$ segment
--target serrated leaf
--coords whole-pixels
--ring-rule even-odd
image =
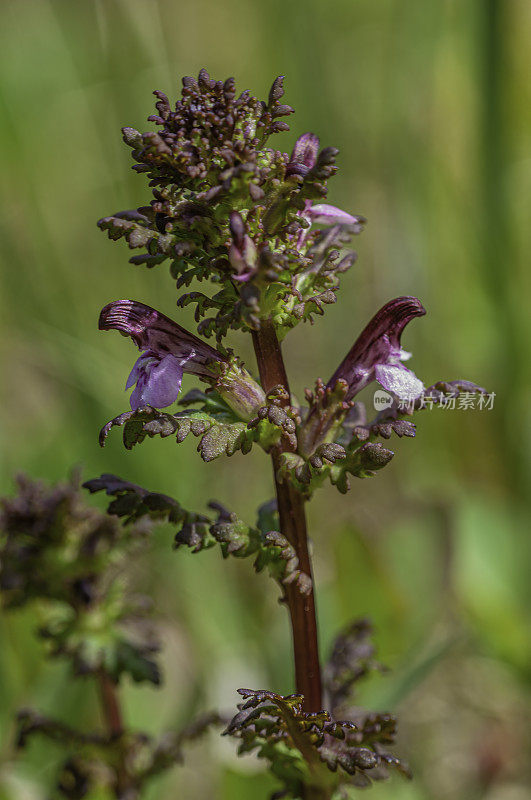
[[[197,449],[204,461],[209,462],[222,455],[230,456],[239,451],[245,454],[250,451],[254,442],[271,436],[270,429],[266,430],[263,424],[251,429],[242,421],[221,421],[225,418],[235,418],[232,413],[228,414],[216,403],[218,407],[215,416],[205,411],[192,409],[174,414],[162,412],[150,406],[146,406],[135,411],[125,412],[110,421],[101,429],[99,439],[101,447],[105,445],[106,438],[113,427],[123,427],[123,439],[126,449],[131,449],[144,440],[146,436],[166,438],[174,434],[178,443],[183,442],[190,433],[200,439]]]
[[[393,742],[397,724],[390,714],[361,714],[356,721],[334,720],[327,711],[307,712],[303,710],[303,697],[299,694],[284,696],[265,690],[239,689],[239,693],[245,701],[238,705],[238,712],[228,724],[223,734],[237,737],[240,742],[239,753],[257,752],[258,757],[268,760],[272,773],[283,783],[284,796],[298,798],[314,790],[316,795],[329,795],[342,787],[369,785],[372,779],[383,777],[387,766],[393,766],[405,775],[409,774],[406,766],[381,746]]]

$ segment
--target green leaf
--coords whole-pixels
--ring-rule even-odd
[[[123,441],[126,449],[131,449],[137,444],[141,443],[147,436],[151,438],[158,436],[165,438],[174,435],[179,444],[190,434],[200,439],[197,449],[204,461],[209,462],[222,455],[230,456],[239,451],[245,454],[251,450],[253,443],[259,440],[264,434],[264,426],[251,429],[242,421],[221,421],[224,417],[229,416],[225,409],[219,408],[215,412],[216,416],[201,410],[189,410],[172,414],[159,411],[149,405],[135,411],[126,412],[109,421],[100,432],[100,446],[104,446],[107,436],[113,427],[123,427]]]
[[[383,746],[393,743],[396,731],[396,720],[389,714],[360,714],[355,722],[334,720],[327,711],[307,712],[303,710],[303,696],[298,694],[283,696],[271,691],[239,689],[244,702],[238,705],[238,712],[226,727],[224,734],[236,737],[240,740],[239,754],[256,751],[257,756],[268,761],[270,770],[282,783],[284,796],[295,798],[308,795],[310,786],[328,796],[341,787],[368,785],[375,779],[386,777],[386,767],[394,767],[405,776],[409,776],[409,769],[393,755],[385,750]]]

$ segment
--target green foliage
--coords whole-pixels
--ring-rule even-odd
[[[303,697],[298,694],[283,696],[271,691],[239,689],[244,702],[238,705],[238,712],[226,727],[224,734],[239,738],[239,754],[254,753],[267,762],[272,774],[283,786],[277,796],[299,798],[310,796],[331,798],[335,800],[355,796],[355,790],[388,777],[389,768],[395,769],[405,777],[411,777],[408,766],[386,749],[395,742],[396,720],[392,714],[368,713],[358,706],[353,707],[354,691],[359,681],[374,671],[384,671],[384,667],[375,659],[375,648],[371,640],[372,626],[368,620],[362,619],[351,623],[335,640],[330,657],[324,668],[324,687],[326,700],[331,710],[312,713],[303,711]]]
[[[88,481],[83,485],[91,492],[105,491],[114,500],[109,504],[108,512],[124,518],[128,523],[148,517],[160,521],[167,521],[177,528],[175,535],[175,547],[187,546],[194,552],[200,552],[219,544],[224,558],[231,556],[239,558],[254,557],[253,567],[258,573],[267,568],[274,579],[282,586],[295,583],[303,594],[311,591],[311,582],[308,576],[299,569],[299,562],[294,548],[283,535],[273,528],[278,528],[278,517],[275,504],[267,503],[259,509],[257,526],[253,527],[246,524],[234,513],[215,502],[209,503],[209,508],[216,512],[216,516],[208,516],[187,511],[173,498],[149,491],[113,475],[105,474],[99,478]]]
[[[295,453],[282,453],[279,474],[281,478],[289,480],[304,496],[309,498],[315,490],[320,487],[326,478],[344,494],[351,488],[349,475],[359,478],[373,477],[381,469],[388,464],[395,454],[380,444],[366,443],[361,445],[357,442],[345,448],[338,443],[320,444],[313,454],[307,459]]]
[[[108,789],[117,800],[136,800],[141,797],[147,781],[183,761],[183,747],[203,735],[211,727],[220,723],[217,713],[206,714],[178,732],[169,732],[159,739],[138,733],[127,732],[111,737],[98,734],[84,734],[56,720],[48,718],[29,710],[20,712],[18,719],[18,748],[25,748],[29,740],[39,735],[58,744],[68,754],[59,771],[57,789],[59,795],[70,800],[80,800],[87,796],[94,797],[97,792]]]
[[[394,452],[385,448],[379,443],[366,443],[360,446],[347,448],[346,458],[330,468],[330,480],[344,495],[351,487],[349,475],[359,478],[373,477],[376,473],[388,464],[394,456]]]
[[[416,400],[408,406],[400,406],[396,400],[387,408],[377,414],[373,420],[368,421],[365,406],[360,402],[345,402],[346,384],[340,379],[334,387],[324,386],[323,381],[317,380],[315,392],[305,391],[309,409],[299,409],[296,417],[299,423],[297,430],[298,452],[284,452],[281,457],[280,477],[291,481],[300,492],[308,498],[327,478],[344,495],[351,487],[350,476],[360,478],[372,477],[392,460],[395,453],[374,440],[379,438],[388,439],[392,436],[412,438],[416,436],[416,425],[408,419],[414,412],[439,405],[444,406],[450,398],[459,398],[462,393],[473,394],[485,394],[486,390],[469,381],[440,381],[430,387]],[[335,440],[319,443],[322,438]]]
[[[118,683],[126,674],[136,683],[146,681],[158,686],[161,682],[160,668],[154,656],[159,650],[159,638],[151,619],[152,605],[147,597],[127,593],[123,580],[114,578],[97,602],[75,609],[70,606],[53,605],[40,612],[43,618],[39,633],[49,644],[48,651],[50,655],[67,657],[71,662],[75,673],[79,675],[97,674],[102,670]]]
[[[164,438],[175,434],[178,443],[184,441],[189,434],[199,437],[198,451],[206,463],[224,454],[229,456],[240,450],[248,453],[252,445],[252,437],[246,437],[247,427],[244,422],[220,423],[208,414],[199,411],[179,412],[175,415],[157,410],[150,406],[146,406],[135,411],[125,412],[108,422],[100,431],[100,445],[104,445],[107,435],[113,427],[124,427],[123,440],[125,448],[130,450],[137,444],[142,442],[146,437],[160,436]]]
[[[224,733],[240,739],[239,754],[254,752],[267,761],[272,772],[282,783],[282,797],[300,798],[313,789],[317,796],[343,798],[348,788],[369,786],[372,781],[387,777],[387,767],[397,768],[403,775],[409,776],[408,767],[384,748],[395,740],[396,724],[394,717],[384,714],[364,715],[355,722],[334,720],[327,711],[311,713],[302,710],[303,697],[298,694],[283,696],[271,691],[240,689],[239,693],[245,700],[238,706],[239,711],[228,725]]]
[[[199,438],[198,451],[205,462],[211,461],[222,455],[230,456],[239,451],[246,455],[250,451],[254,443],[258,442],[267,450],[280,436],[280,432],[267,421],[256,419],[250,424],[240,421],[217,393],[206,395],[196,390],[188,394],[180,403],[186,405],[201,403],[202,409],[191,409],[173,414],[160,411],[148,405],[135,411],[124,412],[106,424],[100,432],[100,445],[104,446],[107,436],[113,427],[123,427],[123,441],[126,449],[131,449],[146,438],[175,436],[178,443],[183,442],[189,434]]]
[[[13,609],[32,602],[38,604],[41,617],[40,634],[47,642],[50,655],[69,657],[77,674],[98,673],[103,668],[116,682],[126,673],[136,681],[160,682],[159,668],[152,655],[158,650],[158,641],[149,618],[151,605],[147,598],[131,594],[122,573],[131,556],[145,548],[151,524],[147,517],[136,523],[122,525],[117,517],[106,515],[86,506],[81,499],[78,479],[52,487],[20,477],[18,481],[18,494],[13,498],[3,498],[0,503],[0,588],[4,608]]]
[[[220,718],[215,714],[206,715],[179,733],[170,732],[158,740],[140,733],[124,730],[118,711],[109,711],[107,707],[118,702],[114,695],[116,685],[127,675],[134,681],[160,685],[160,669],[153,657],[160,647],[151,618],[151,602],[144,596],[131,593],[122,573],[126,564],[145,547],[152,525],[150,518],[170,517],[191,522],[192,518],[167,497],[136,494],[136,506],[129,505],[126,521],[120,521],[119,497],[109,515],[85,506],[80,496],[78,479],[52,487],[20,476],[17,496],[0,500],[0,596],[4,607],[10,610],[32,603],[38,606],[41,622],[40,634],[48,643],[48,655],[68,658],[77,676],[92,675],[100,685],[105,715],[113,714],[112,729],[105,733],[86,733],[31,710],[21,711],[18,718],[18,747],[23,748],[36,733],[61,746],[68,754],[59,771],[56,786],[58,796],[78,800],[104,789],[120,800],[137,800],[143,791],[146,781],[182,761],[182,745],[200,735]]]

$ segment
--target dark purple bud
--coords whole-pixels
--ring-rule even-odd
[[[205,68],[202,68],[199,73],[198,78],[198,82],[200,87],[204,89],[210,89],[212,84],[214,83],[210,78],[209,74]]]
[[[227,100],[232,100],[235,95],[235,79],[231,77],[226,80],[223,86],[223,91]]]
[[[232,239],[232,243],[229,248],[229,260],[237,275],[233,277],[239,281],[248,281],[256,269],[256,249],[253,240],[247,235],[245,224],[241,216],[238,212],[231,212],[229,219],[229,223]]]
[[[272,112],[272,116],[275,117],[285,116],[294,113],[294,109],[290,105],[284,104],[278,104]]]
[[[290,160],[286,168],[286,177],[293,175],[306,176],[308,173],[316,164],[319,147],[319,139],[315,134],[308,132],[299,137],[296,142],[291,153]]]
[[[264,191],[261,187],[254,183],[249,183],[249,193],[253,202],[257,202],[263,199],[265,195]]]
[[[270,125],[270,130],[272,133],[285,132],[289,131],[290,129],[289,125],[282,121],[275,121]]]
[[[183,86],[185,89],[196,90],[198,89],[198,85],[196,79],[190,76],[186,76],[182,78],[182,82]]]
[[[274,81],[270,89],[268,101],[270,106],[279,100],[284,94],[283,81],[284,83],[284,76],[278,76]]]
[[[240,214],[234,211],[230,213],[229,224],[231,233],[234,244],[239,248],[243,248],[243,239],[246,232],[245,224]]]

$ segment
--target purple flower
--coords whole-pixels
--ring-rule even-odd
[[[328,204],[317,204],[312,206],[310,201],[306,201],[306,206],[304,210],[300,212],[300,216],[304,218],[309,224],[308,227],[301,229],[298,235],[297,242],[297,248],[302,247],[308,235],[311,224],[330,225],[360,225],[365,222],[365,218],[358,216],[353,216],[339,208]]]
[[[399,297],[383,306],[364,329],[343,361],[323,389],[324,402],[316,398],[299,433],[299,449],[301,453],[311,454],[321,442],[332,441],[331,437],[339,425],[349,407],[348,403],[366,386],[375,379],[385,389],[401,399],[414,400],[424,392],[423,383],[401,363],[411,355],[401,348],[400,340],[403,330],[409,321],[426,313],[419,300],[414,297]]]
[[[286,177],[293,175],[297,175],[305,177],[311,169],[315,166],[319,149],[319,140],[318,136],[309,132],[300,136],[295,143],[290,158],[290,160],[286,168]]]
[[[183,373],[186,371],[204,378],[212,376],[212,365],[226,360],[214,349],[156,310],[139,302],[120,299],[105,306],[100,315],[99,326],[100,330],[114,329],[131,338],[143,352],[134,365],[126,384],[126,389],[136,386],[130,397],[131,408],[135,410],[146,404],[159,408],[167,407],[175,401],[180,390]]]
[[[231,360],[160,312],[140,302],[128,300],[119,300],[106,305],[100,313],[99,330],[118,330],[122,335],[130,337],[142,352],[132,369],[126,384],[127,389],[137,384],[130,397],[131,408],[135,410],[147,404],[157,408],[167,407],[175,401],[179,393],[184,372],[192,374],[215,387],[235,411],[244,418],[250,418],[258,407],[264,404],[264,394],[261,388],[237,362]]]
[[[309,223],[308,227],[301,230],[297,239],[297,246],[301,247],[305,241],[312,224],[330,225],[343,224],[359,224],[364,221],[361,217],[353,216],[334,206],[322,203],[312,206],[310,201],[306,201],[306,208],[299,214]],[[303,178],[316,166],[319,149],[319,139],[315,134],[308,132],[299,137],[294,145],[286,171],[286,177],[297,175]]]
[[[313,224],[333,225],[340,224],[358,224],[361,218],[352,215],[334,206],[327,204],[318,204],[313,206],[309,206],[303,213],[309,220]]]
[[[400,343],[401,335],[406,325],[414,318],[426,314],[425,310],[417,297],[405,296],[390,301],[379,310],[362,332],[341,364],[326,385],[332,389],[339,380],[344,380],[348,385],[346,400],[350,400],[374,379],[386,390],[403,400],[413,400],[420,396],[424,390],[423,382],[401,363],[412,355],[403,350]]]
[[[137,360],[127,380],[126,389],[136,386],[130,397],[131,410],[136,410],[141,407],[148,404],[156,408],[164,408],[172,404],[176,399],[180,390],[186,359],[178,359],[169,354],[161,358],[151,351],[145,351]]]

